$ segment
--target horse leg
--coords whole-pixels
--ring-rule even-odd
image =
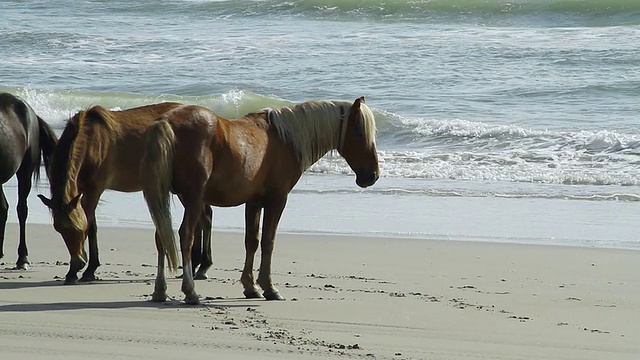
[[[254,259],[259,243],[258,233],[259,231],[259,223],[262,209],[258,204],[252,203],[247,203],[245,206],[245,248],[246,254],[244,266],[241,277],[241,282],[244,288],[244,294],[246,298],[262,298],[258,288],[255,283],[253,272]]]
[[[2,185],[0,185],[0,259],[4,257],[4,253],[3,253],[5,233],[6,225],[8,217],[8,203],[5,195],[3,189]]]
[[[202,259],[202,240],[203,242],[201,225],[200,221],[196,226],[194,234],[194,240],[191,253],[192,266],[194,278],[195,279],[196,270],[201,263]]]
[[[75,285],[78,281],[78,272],[82,270],[86,265],[87,261],[86,262],[87,257],[84,250],[86,239],[86,232],[76,228],[72,233],[68,233],[69,236],[63,237],[67,249],[70,256],[69,269],[65,277],[64,285]],[[82,206],[78,203],[79,195],[68,204],[74,207],[78,207]],[[75,209],[84,212],[84,209]],[[81,227],[85,227],[82,224]]]
[[[211,206],[204,206],[204,208],[200,219],[199,226],[200,230],[198,230],[196,235],[200,236],[201,246],[201,252],[200,265],[194,278],[197,280],[207,279],[207,272],[211,267],[213,263],[212,260],[211,237],[213,216],[213,211]]]
[[[279,293],[277,289],[273,285],[271,275],[271,265],[272,255],[274,248],[276,230],[287,200],[286,196],[274,200],[265,207],[265,213],[263,223],[261,246],[261,261],[258,278],[257,282],[264,291],[263,295],[268,300],[285,300]]]
[[[18,252],[18,259],[15,267],[20,270],[28,270],[29,266],[28,255],[28,251],[26,243],[26,221],[28,213],[27,199],[31,190],[32,182],[32,170],[30,164],[29,156],[26,156],[16,174],[18,181],[18,198],[17,211],[20,230]]]
[[[157,302],[162,302],[166,301],[167,297],[167,292],[166,294],[167,287],[165,275],[164,271],[165,267],[164,260],[165,262],[165,252],[158,235],[156,231],[155,238],[156,247],[158,252],[157,267],[157,275],[155,280],[154,291],[152,295],[152,301]]]
[[[203,240],[202,235],[202,224],[203,223],[199,222],[195,229],[194,236],[194,240],[191,252],[191,257],[193,273],[194,279],[198,279],[196,270],[202,261],[202,251],[203,243],[202,245]],[[178,196],[182,203],[184,199],[179,194]],[[183,278],[184,275],[179,275],[178,278]],[[206,273],[205,276],[203,279],[206,279]]]
[[[85,193],[83,197],[83,208],[87,219],[88,229],[89,256],[87,269],[84,271],[80,281],[85,282],[96,281],[95,271],[100,265],[97,238],[97,225],[95,213],[99,196],[94,196],[93,194]]]
[[[191,261],[191,251],[193,246],[194,236],[194,232],[200,220],[202,209],[202,200],[191,196],[185,196],[183,204],[185,209],[182,223],[179,230],[183,268],[182,290],[185,295],[184,303],[194,305],[199,303],[199,296],[195,291],[195,287],[193,275],[193,269]]]
[[[68,250],[70,257],[69,265],[69,269],[65,277],[64,285],[74,285],[78,283],[78,272],[82,270],[86,264],[86,255],[84,252],[84,246],[85,238],[75,239],[65,239],[65,244]]]

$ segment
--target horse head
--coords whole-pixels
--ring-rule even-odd
[[[356,175],[356,184],[363,188],[373,185],[379,179],[379,168],[378,159],[375,141],[375,134],[376,128],[373,113],[365,104],[364,96],[356,99],[350,108],[346,118],[343,119],[341,130],[340,143],[338,149],[339,154],[344,158]]]
[[[38,196],[43,203],[50,209],[53,219],[53,223],[55,230],[61,234],[71,256],[72,267],[79,271],[86,263],[83,254],[84,243],[87,235],[88,227],[88,222],[81,205],[82,197],[82,193],[72,197],[69,202],[61,201],[55,201],[40,194]]]

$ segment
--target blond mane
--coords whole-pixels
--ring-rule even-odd
[[[283,141],[291,143],[301,164],[301,169],[305,170],[329,151],[337,149],[340,145],[343,121],[347,121],[353,102],[345,101],[318,100],[306,102],[293,106],[267,110],[270,121]],[[362,130],[368,145],[372,147],[375,143],[376,126],[373,114],[365,104],[361,102],[358,120],[362,126]]]

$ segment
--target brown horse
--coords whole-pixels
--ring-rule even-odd
[[[378,180],[379,170],[375,141],[375,122],[372,112],[364,103],[364,97],[352,103],[343,101],[313,101],[294,106],[248,114],[242,118],[234,120],[221,118],[208,109],[197,106],[178,107],[160,117],[158,121],[148,128],[145,135],[146,149],[141,167],[143,192],[156,228],[156,245],[158,249],[158,270],[152,301],[165,301],[167,296],[164,272],[164,259],[166,254],[170,270],[175,270],[178,263],[177,248],[172,228],[169,201],[171,192],[177,193],[185,209],[184,216],[179,232],[184,274],[182,285],[186,303],[195,304],[199,302],[191,273],[190,251],[194,237],[194,232],[204,204],[227,207],[245,204],[246,229],[245,238],[246,258],[241,278],[246,298],[261,298],[253,273],[254,256],[260,243],[258,237],[260,216],[264,208],[261,249],[261,261],[257,283],[262,289],[267,300],[283,300],[271,280],[271,260],[277,227],[289,193],[306,169],[334,148],[347,162],[356,175],[356,184],[364,188],[372,185]]]
[[[9,93],[0,93],[0,258],[4,257],[3,249],[6,224],[8,216],[8,203],[2,187],[15,173],[18,183],[18,197],[17,210],[20,230],[19,235],[18,257],[15,269],[28,269],[28,251],[26,243],[26,219],[28,214],[27,199],[31,189],[33,175],[38,180],[41,163],[44,159],[45,170],[49,168],[49,163],[57,141],[57,137],[47,123],[35,114],[34,110],[23,100]]]
[[[139,175],[140,162],[144,151],[142,137],[145,129],[154,119],[168,111],[183,105],[178,103],[167,102],[119,111],[111,111],[101,106],[94,106],[85,111],[80,111],[68,121],[52,158],[50,185],[51,199],[39,194],[39,198],[51,209],[55,229],[61,234],[70,254],[70,266],[64,284],[75,284],[78,280],[77,274],[86,264],[84,250],[85,238],[89,238],[89,263],[80,281],[95,281],[95,270],[100,266],[98,250],[95,210],[102,193],[107,189],[125,192],[133,192],[142,190]],[[203,220],[203,229],[210,234],[211,220],[210,215],[208,221]],[[203,212],[203,216],[212,214],[210,209]],[[202,266],[199,271],[206,275],[206,269]]]

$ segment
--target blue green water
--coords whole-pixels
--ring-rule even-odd
[[[391,220],[368,223],[371,214],[341,224],[320,216],[307,221],[294,211],[286,213],[283,225],[287,230],[398,234],[421,236],[496,236],[502,239],[552,239],[557,236],[578,241],[635,242],[635,208],[640,198],[640,128],[638,124],[640,85],[640,2],[629,0],[455,0],[409,1],[339,0],[139,1],[0,1],[0,90],[16,93],[28,100],[40,115],[60,131],[70,114],[95,103],[118,109],[167,100],[205,105],[224,116],[235,117],[254,110],[314,99],[353,99],[364,95],[377,118],[382,180],[364,193],[355,186],[348,165],[334,157],[321,160],[292,194],[292,200],[301,199],[331,213],[341,201],[354,205],[367,196],[386,207],[374,216]],[[559,215],[541,210],[532,215],[516,209],[562,209],[569,205],[576,231],[563,232]],[[424,214],[456,220],[466,211],[478,214],[475,220],[434,230],[442,221],[429,221]],[[536,226],[522,231],[529,215],[533,223],[554,224],[555,233]],[[481,211],[488,203],[499,205],[492,218]],[[621,212],[616,222],[597,215]],[[236,228],[235,214],[220,226]],[[129,215],[109,217],[111,222],[125,221]],[[327,205],[328,194],[336,197],[335,204]],[[433,203],[445,208],[431,214]],[[492,227],[483,225],[505,216]],[[373,204],[362,201],[365,210]]]

